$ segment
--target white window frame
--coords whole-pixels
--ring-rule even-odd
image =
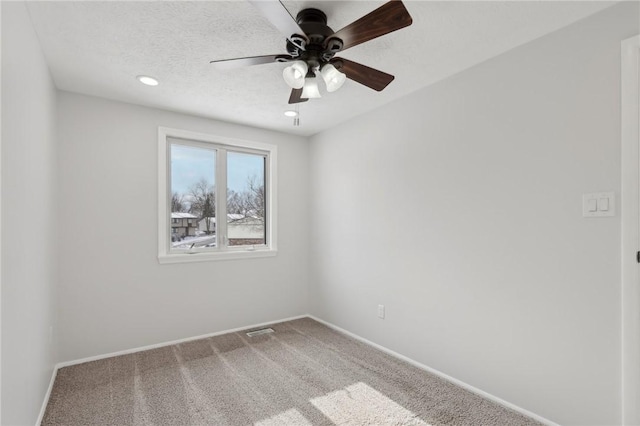
[[[277,149],[275,145],[171,128],[158,127],[158,259],[161,264],[254,258],[275,256],[277,252]],[[236,152],[259,153],[266,156],[265,166],[266,216],[266,245],[256,246],[227,246],[218,240],[215,249],[171,250],[171,196],[169,192],[171,187],[170,178],[170,139],[186,140],[188,145],[195,146],[199,145],[208,148]],[[226,182],[227,178],[226,161],[216,161],[216,200],[226,200]],[[226,221],[220,221],[216,226],[216,236],[226,236]],[[216,217],[226,217],[226,203],[217,203]]]

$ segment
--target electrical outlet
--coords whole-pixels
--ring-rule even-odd
[[[383,305],[378,305],[378,316],[379,318],[384,319],[385,317],[385,306]]]

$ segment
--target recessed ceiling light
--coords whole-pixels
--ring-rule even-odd
[[[143,75],[138,75],[140,76],[135,77],[142,83],[149,86],[156,86],[159,84],[158,80],[152,77]]]
[[[288,117],[294,117],[298,116],[298,112],[292,110],[288,110],[284,112],[284,115]]]

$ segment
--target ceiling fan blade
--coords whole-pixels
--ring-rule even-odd
[[[259,10],[271,23],[277,29],[295,45],[301,48],[305,48],[300,43],[298,37],[291,37],[294,35],[300,36],[306,43],[308,39],[305,33],[300,27],[284,6],[279,0],[249,0],[249,2]]]
[[[292,59],[292,57],[285,55],[265,55],[263,56],[247,57],[222,60],[218,60],[210,61],[216,68],[223,70],[227,70],[247,66],[257,65],[276,62],[280,59],[281,60],[285,60]]]
[[[308,101],[308,99],[306,98],[301,98],[302,93],[304,89],[292,89],[292,91],[289,100],[288,104],[294,104]]]
[[[342,50],[355,46],[359,44],[408,26],[412,24],[412,19],[403,3],[399,0],[392,0],[333,34],[330,38],[336,37],[342,40],[344,44]]]
[[[336,58],[330,62],[337,68],[337,69],[345,74],[350,79],[377,91],[381,91],[394,80],[394,76],[355,62],[342,58]]]

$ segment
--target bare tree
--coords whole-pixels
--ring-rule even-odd
[[[265,196],[264,185],[259,182],[256,176],[250,176],[247,180],[246,188],[241,192],[237,192],[229,189],[227,197],[227,212],[231,214],[239,214],[245,217],[250,216],[255,217],[264,221],[265,207]]]
[[[184,199],[184,195],[176,192],[172,192],[171,205],[171,212],[185,212],[187,211],[187,207]]]
[[[245,214],[246,209],[244,203],[243,197],[243,193],[239,193],[232,190],[228,188],[227,195],[227,212],[230,214]]]
[[[247,181],[247,207],[250,214],[264,221],[266,203],[265,200],[265,190],[263,182],[258,182],[257,176],[250,176]]]
[[[190,200],[190,205],[189,212],[199,217],[199,219],[205,219],[206,229],[207,234],[211,234],[212,232],[210,219],[215,217],[215,190],[214,186],[209,184],[205,179],[202,179],[190,187],[188,196]]]
[[[211,224],[211,218],[215,218],[215,198],[213,192],[210,192],[205,195],[205,199],[203,205],[203,210],[201,216],[205,221],[206,231],[207,235],[212,233]]]

